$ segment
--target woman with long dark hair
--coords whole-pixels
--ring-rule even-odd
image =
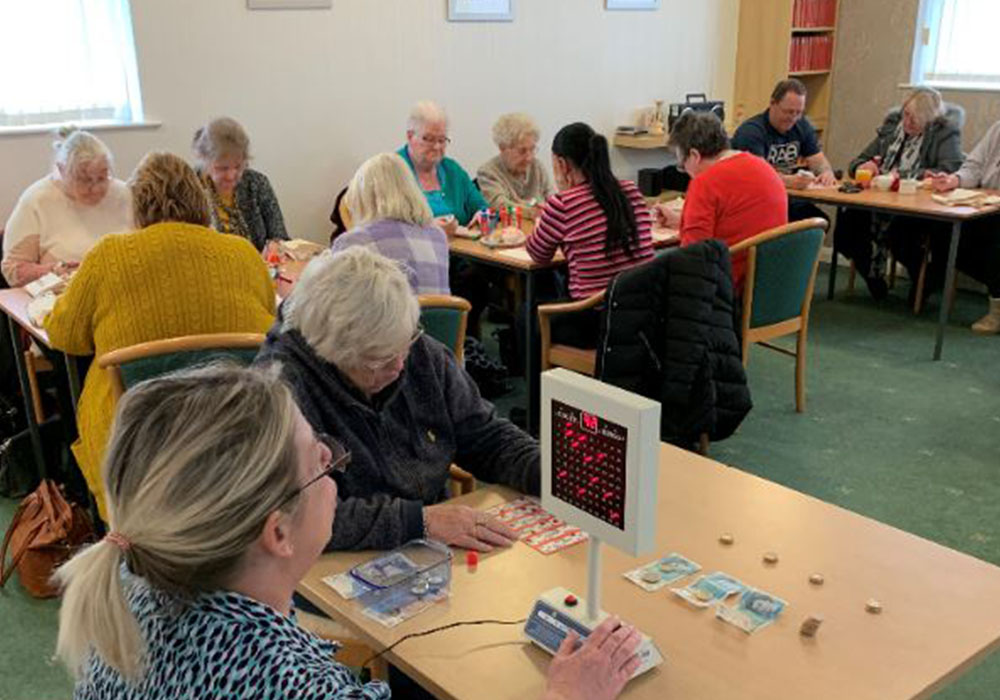
[[[614,276],[623,270],[654,257],[651,233],[652,216],[636,185],[630,181],[617,179],[611,171],[607,140],[586,124],[578,122],[563,127],[555,135],[552,146],[552,164],[558,192],[547,199],[535,230],[526,243],[528,252],[535,262],[549,262],[560,247],[568,261],[569,275],[568,292],[571,299],[582,299],[604,290]],[[596,324],[573,313],[560,327],[572,323],[572,328],[553,328],[553,334],[558,334],[562,341],[580,346],[596,344]]]

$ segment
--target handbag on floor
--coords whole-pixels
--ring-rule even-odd
[[[60,593],[51,580],[53,572],[83,545],[94,540],[94,530],[90,518],[84,509],[68,501],[54,480],[42,480],[38,488],[24,499],[12,518],[0,549],[0,587],[4,586],[16,569],[21,584],[30,595],[40,598],[55,597]],[[7,560],[8,549],[12,555],[9,566]]]

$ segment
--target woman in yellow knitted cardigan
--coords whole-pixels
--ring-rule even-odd
[[[45,323],[52,347],[76,355],[101,354],[134,344],[184,335],[224,332],[266,332],[274,318],[275,296],[266,266],[252,244],[238,236],[221,234],[207,227],[210,219],[208,199],[195,173],[182,159],[168,153],[150,153],[141,161],[130,182],[137,231],[106,236],[90,251]],[[77,412],[79,438],[72,448],[105,521],[104,485],[101,469],[115,407],[109,377],[95,362],[89,368]]]

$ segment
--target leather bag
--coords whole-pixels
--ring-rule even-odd
[[[51,580],[56,569],[73,555],[81,545],[94,540],[94,530],[89,516],[83,508],[68,501],[54,481],[44,479],[37,489],[24,499],[15,513],[5,535],[0,553],[0,587],[4,586],[16,569],[21,584],[30,595],[40,598],[56,597],[60,592]],[[8,549],[11,555],[9,566],[7,560]]]

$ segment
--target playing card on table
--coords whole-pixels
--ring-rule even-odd
[[[565,533],[554,539],[545,542],[535,547],[541,554],[550,554],[561,550],[588,539],[588,534],[580,529],[575,529]]]
[[[736,606],[719,605],[716,609],[716,617],[741,629],[747,633],[751,633],[770,624],[777,618],[787,605],[786,601],[759,590],[750,588],[744,592]]]
[[[741,592],[746,588],[739,580],[721,572],[716,572],[703,576],[687,586],[682,588],[673,588],[670,590],[696,607],[704,608],[723,600],[731,595]]]
[[[675,552],[660,559],[625,573],[625,577],[645,590],[651,592],[656,591],[663,587],[680,579],[695,573],[701,569],[700,565]],[[656,581],[646,580],[653,578],[647,571],[659,577]]]

